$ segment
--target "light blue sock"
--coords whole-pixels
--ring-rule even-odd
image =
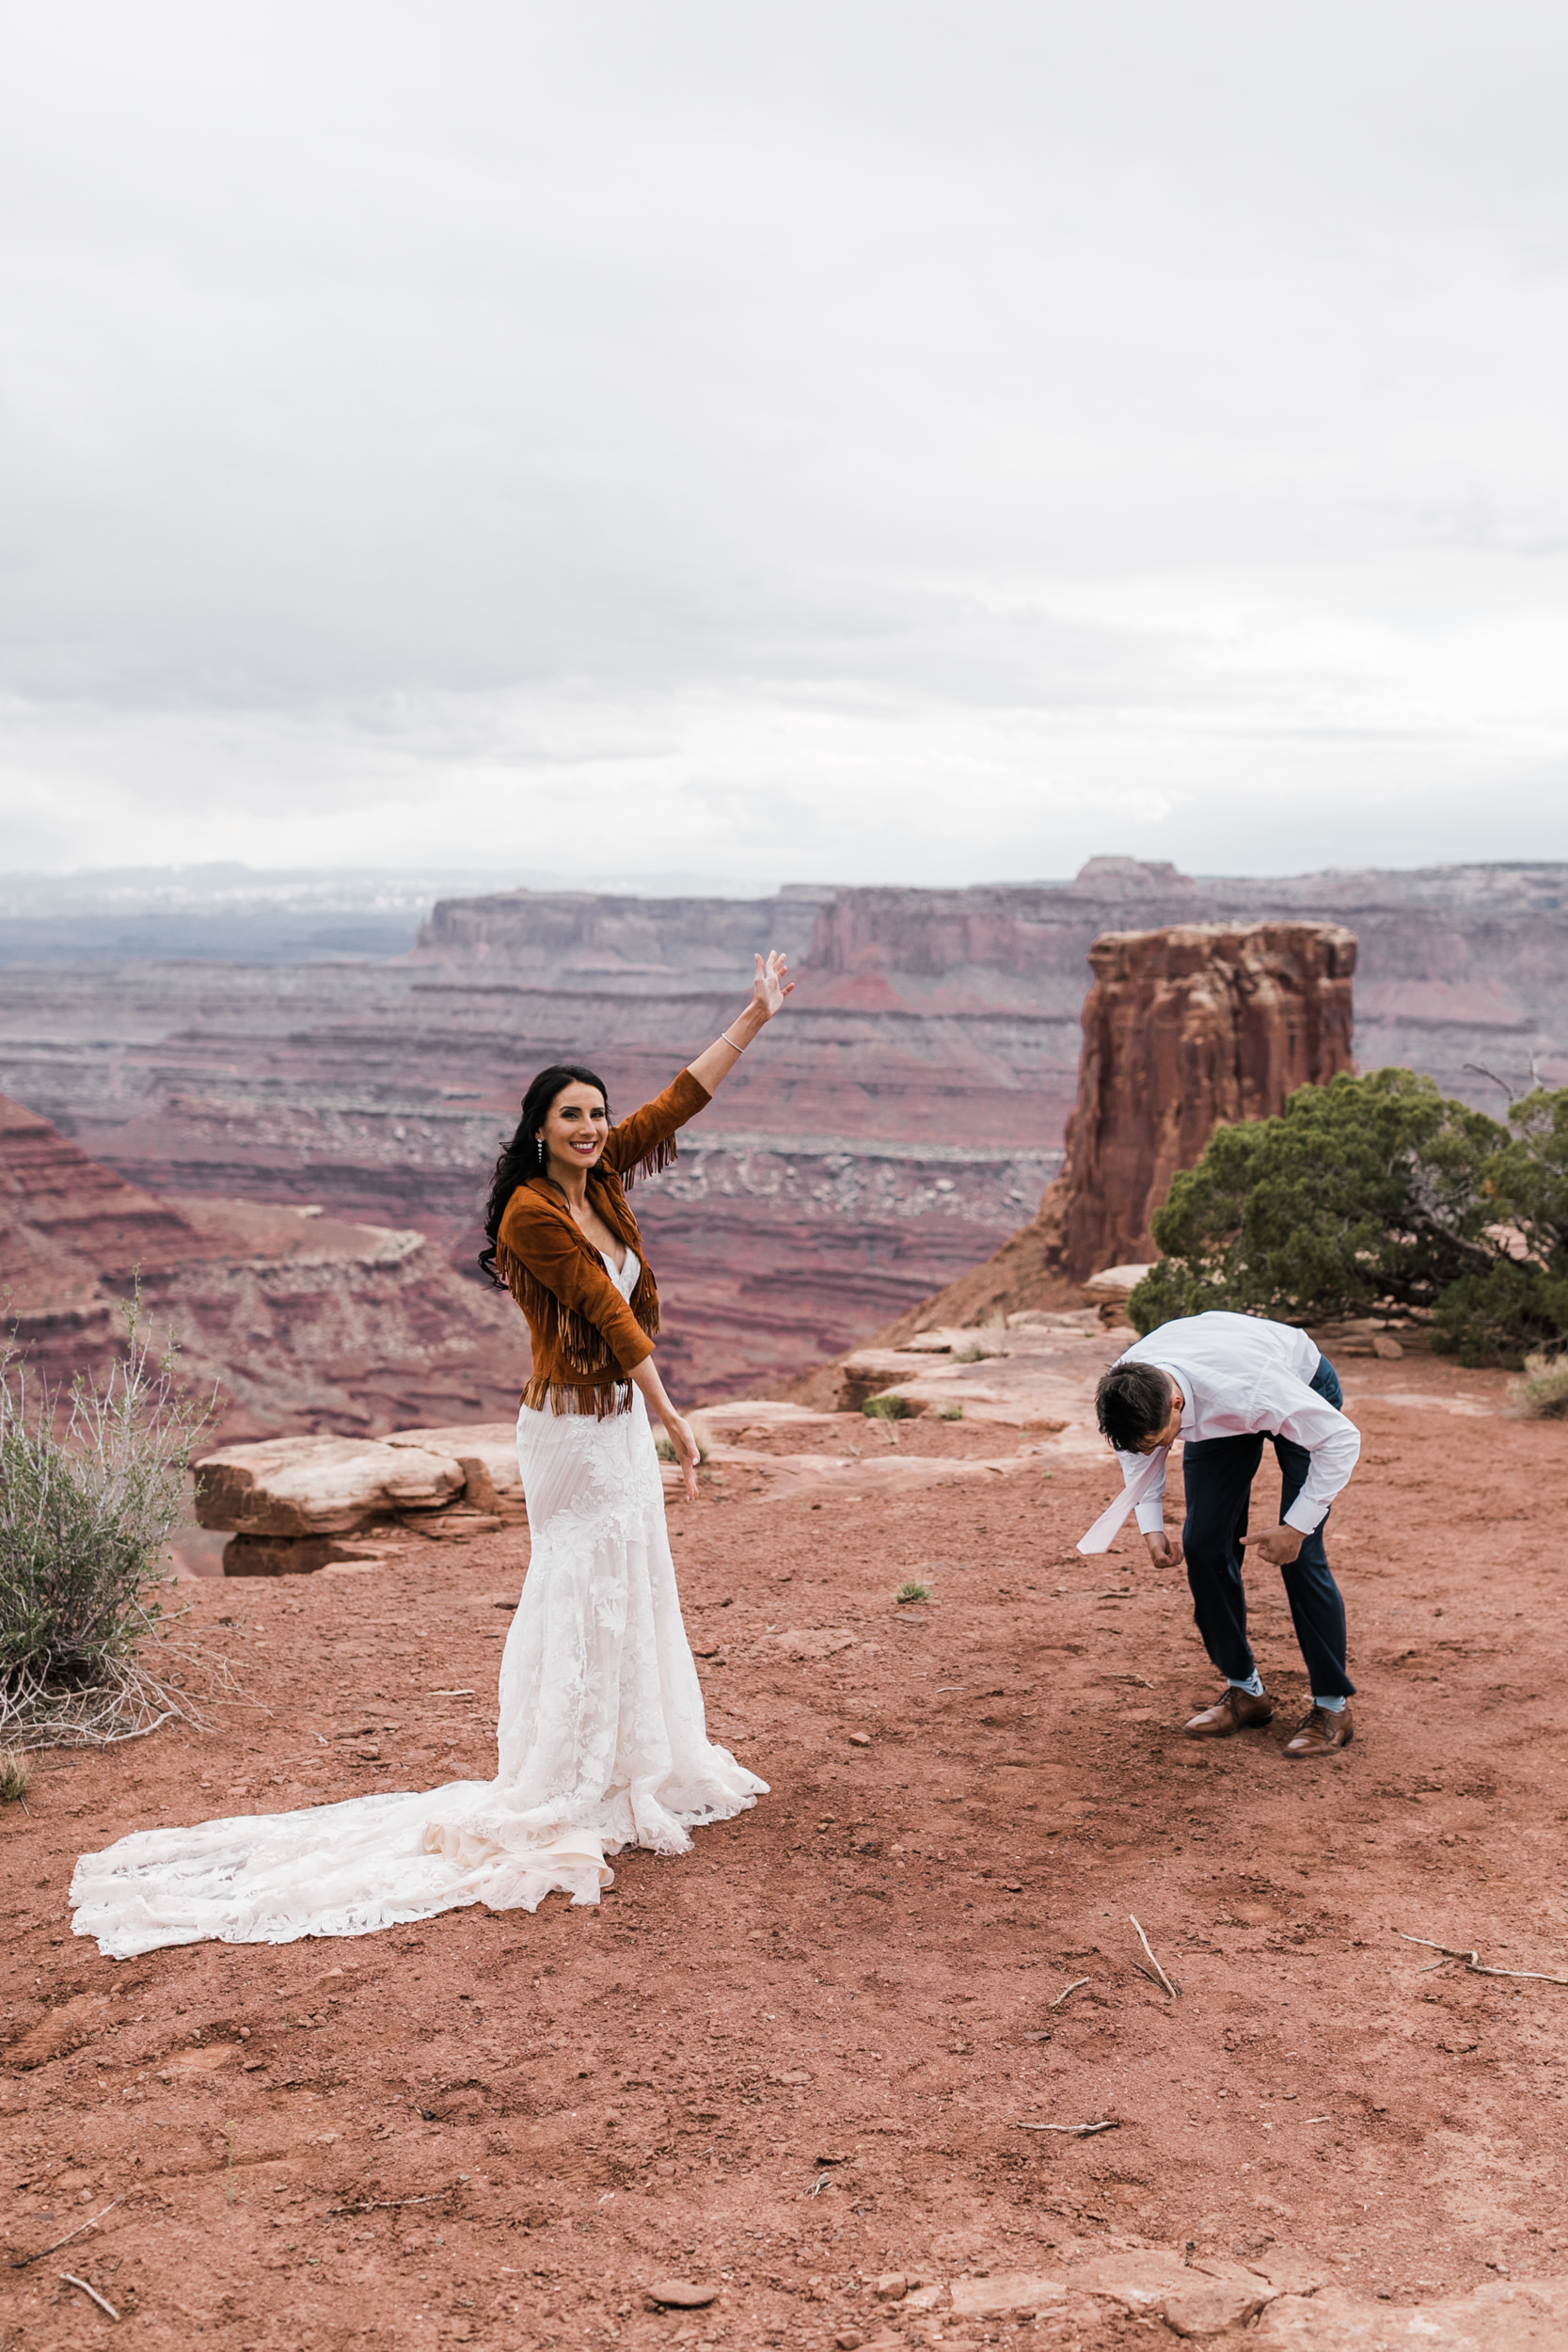
[[[1313,1708],[1330,1712],[1342,1712],[1348,1703],[1344,1697],[1323,1697],[1314,1694],[1311,1703]]]
[[[1233,1677],[1227,1677],[1230,1687],[1254,1697],[1260,1697],[1265,1694],[1264,1688],[1260,1676],[1255,1668],[1251,1676],[1245,1680],[1239,1680]]]

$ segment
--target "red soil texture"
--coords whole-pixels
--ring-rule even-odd
[[[1088,1563],[1072,1547],[1113,1483],[1083,1446],[987,1468],[956,1424],[951,1478],[932,1476],[942,1428],[922,1425],[920,1473],[825,1486],[733,1462],[670,1518],[713,1731],[771,1782],[771,1795],[675,1860],[626,1855],[599,1911],[464,1912],[376,1937],[273,1948],[198,1946],[115,1965],[70,1935],[64,1898],[75,1855],[137,1826],[489,1773],[496,1662],[528,1551],[525,1530],[410,1550],[402,1565],[261,1584],[185,1583],[182,1638],[235,1671],[244,1698],[119,1752],[41,1758],[26,1802],[2,1810],[7,1989],[7,2346],[372,2347],[979,2344],[1099,2347],[1175,2341],[1157,2308],[1132,2314],[1095,2287],[1118,2262],[1259,2280],[1258,2344],[1560,2344],[1564,2218],[1568,1912],[1558,1865],[1568,1790],[1554,1694],[1568,1668],[1560,1529],[1565,1430],[1512,1416],[1503,1378],[1424,1359],[1352,1365],[1345,1385],[1367,1443],[1330,1538],[1350,1607],[1358,1737],[1339,1759],[1297,1767],[1280,1754],[1305,1692],[1276,1581],[1254,1578],[1255,1640],[1280,1712],[1269,1731],[1199,1746],[1179,1726],[1213,1691],[1179,1578],[1153,1573],[1136,1538]],[[943,2288],[1013,2270],[1045,2277],[1029,2325],[877,2298],[885,2273]],[[694,2313],[647,2308],[646,2289],[674,2273],[716,2294]],[[1538,1976],[1481,1976],[1406,1934]],[[1179,1994],[1142,1970],[1134,1915]],[[1114,2122],[1091,2138],[1022,2127]],[[930,1586],[926,1604],[895,1603],[905,1579]]]

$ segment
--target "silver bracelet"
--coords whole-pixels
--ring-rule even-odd
[[[743,1054],[746,1048],[736,1043],[734,1040],[730,1038],[727,1032],[721,1030],[721,1041],[729,1044],[733,1050],[739,1054]]]

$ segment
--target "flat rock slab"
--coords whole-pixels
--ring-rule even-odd
[[[458,1458],[412,1445],[331,1437],[302,1437],[220,1449],[198,1463],[197,1516],[200,1526],[250,1535],[294,1537],[348,1533],[397,1510],[438,1508],[465,1490],[466,1475]]]
[[[1178,2335],[1200,2341],[1211,2340],[1244,2326],[1280,2292],[1262,2275],[1238,2265],[1212,2263],[1188,2266],[1174,2256],[1152,2251],[1133,2251],[1074,2267],[1070,2275],[1074,2288],[1117,2301],[1134,2313],[1162,2317]]]
[[[503,1495],[522,1493],[515,1422],[499,1422],[409,1429],[393,1432],[383,1441],[390,1447],[420,1450],[457,1461],[465,1475],[467,1500],[479,1508],[494,1508]]]
[[[1309,2297],[1282,2296],[1270,2307],[1247,2341],[1260,2352],[1560,2352],[1568,2340],[1568,2280],[1489,2283],[1465,2296],[1414,2306],[1367,2301],[1334,2288]]]
[[[957,2317],[1004,2319],[1014,2314],[1032,2314],[1064,2304],[1069,2289],[1061,2278],[1031,2273],[1005,2273],[982,2279],[958,2279],[950,2284],[951,2312]]]

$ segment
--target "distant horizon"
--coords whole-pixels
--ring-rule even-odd
[[[40,889],[171,884],[198,885],[203,878],[231,878],[236,884],[325,886],[338,883],[407,888],[418,883],[466,896],[573,893],[605,897],[755,898],[865,889],[931,890],[1071,887],[1093,862],[1129,857],[1132,853],[1102,851],[1086,858],[1072,873],[1016,876],[989,874],[927,883],[890,877],[809,882],[789,878],[771,883],[673,871],[638,877],[483,874],[468,866],[341,865],[259,866],[234,859],[29,869],[0,875],[0,908],[10,893]],[[1546,871],[1568,866],[1568,858],[1457,857],[1406,862],[1373,861],[1284,866],[1184,867],[1176,861],[1131,859],[1132,864],[1153,867],[1170,864],[1180,879],[1201,882],[1287,880],[1361,873],[1412,874],[1492,868],[1513,871]]]

